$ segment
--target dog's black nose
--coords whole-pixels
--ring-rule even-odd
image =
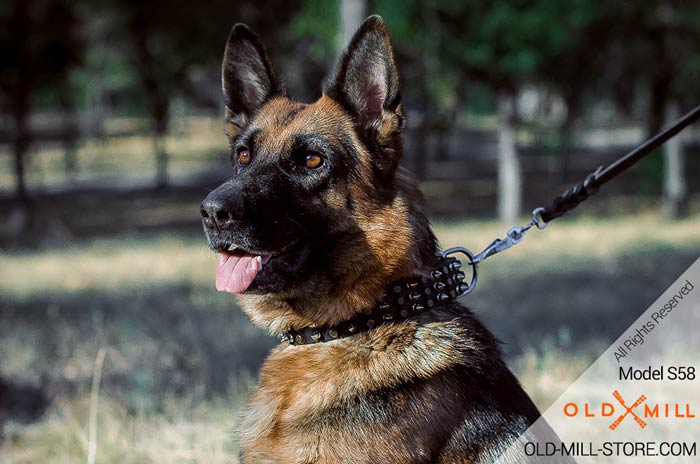
[[[243,215],[243,203],[241,195],[222,195],[217,189],[209,194],[205,199],[200,206],[200,211],[205,223],[209,227],[213,227],[220,228],[225,226],[236,220],[240,220]]]

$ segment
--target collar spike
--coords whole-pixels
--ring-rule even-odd
[[[454,257],[441,257],[436,266],[429,274],[394,282],[382,294],[379,303],[373,307],[365,309],[353,318],[337,326],[327,327],[310,326],[296,330],[291,330],[280,335],[280,340],[291,345],[303,345],[331,341],[351,336],[385,324],[395,323],[395,320],[406,319],[420,312],[439,306],[469,290],[469,286],[463,283],[464,272],[459,271],[461,264]]]

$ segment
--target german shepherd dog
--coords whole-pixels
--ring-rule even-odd
[[[404,122],[397,71],[387,28],[379,16],[365,20],[340,58],[317,101],[308,105],[290,100],[259,39],[243,24],[234,25],[226,47],[222,71],[226,132],[231,147],[232,178],[208,195],[200,207],[208,245],[219,254],[216,284],[217,290],[237,294],[240,304],[255,324],[276,335],[309,327],[333,327],[352,319],[377,304],[386,288],[394,282],[428,274],[435,268],[437,247],[416,182],[399,164],[402,154],[401,132]],[[415,315],[321,343],[295,344],[293,339],[282,342],[267,358],[240,424],[242,463],[454,463],[493,462],[541,415],[503,361],[496,338],[464,307],[452,299]]]

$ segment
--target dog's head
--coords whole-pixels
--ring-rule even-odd
[[[412,182],[397,167],[402,154],[400,131],[404,122],[396,69],[388,31],[380,17],[369,17],[356,33],[324,88],[323,96],[311,105],[290,101],[259,40],[245,25],[235,25],[228,39],[222,69],[226,133],[229,140],[233,177],[208,195],[201,206],[204,228],[210,247],[220,254],[216,283],[219,290],[240,294],[243,306],[254,321],[275,331],[311,324],[334,324],[373,304],[388,283],[416,271],[431,260],[436,245],[422,209],[420,197]]]

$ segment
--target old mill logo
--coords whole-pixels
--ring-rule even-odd
[[[620,424],[629,417],[643,430],[647,425],[647,419],[692,419],[697,416],[691,411],[691,404],[669,403],[651,403],[647,401],[646,395],[641,395],[629,404],[616,389],[612,394],[616,402],[604,402],[600,404],[599,408],[587,402],[582,405],[573,402],[565,403],[563,411],[567,417],[583,417],[587,418],[598,417],[609,417],[615,420],[608,426],[612,430],[617,429]]]
[[[646,401],[646,395],[641,395],[632,405],[628,407],[625,403],[622,397],[616,389],[613,393],[614,398],[622,405],[625,410],[624,414],[620,415],[609,427],[611,430],[615,430],[624,419],[629,415],[631,415],[640,427],[643,429],[648,425],[635,413],[634,409],[636,408]]]

